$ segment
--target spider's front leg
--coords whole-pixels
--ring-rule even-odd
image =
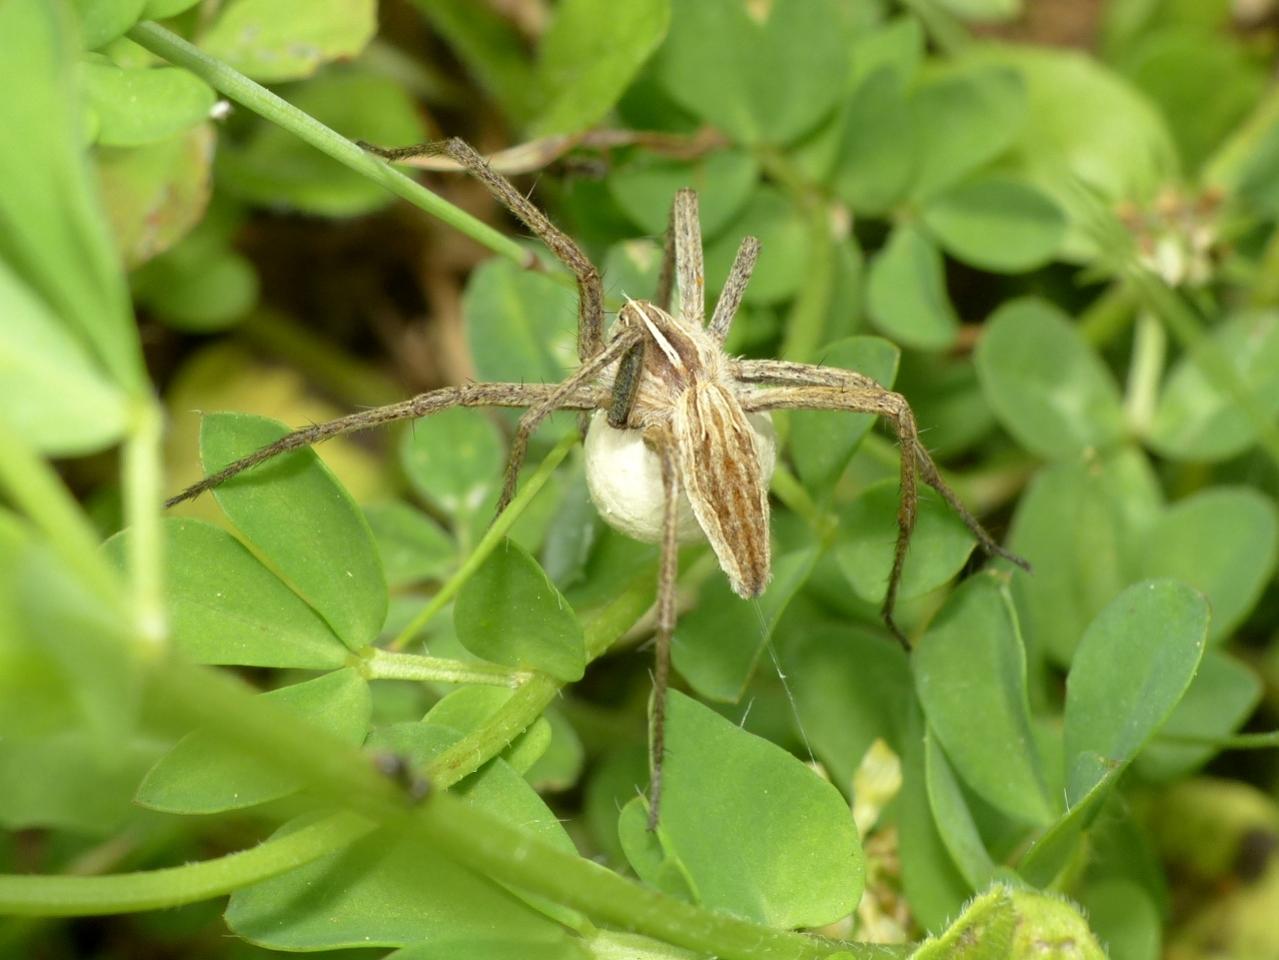
[[[905,560],[916,520],[918,498],[917,477],[937,491],[971,531],[987,554],[1002,557],[1029,572],[1029,563],[1001,546],[968,510],[942,478],[933,459],[920,441],[913,412],[905,398],[860,374],[828,367],[770,361],[739,361],[733,365],[735,375],[749,386],[739,388],[742,407],[749,412],[782,409],[838,410],[876,414],[889,421],[897,435],[901,451],[900,493],[897,542],[881,614],[887,626],[904,646],[909,646],[893,617]],[[774,384],[766,387],[748,384]]]

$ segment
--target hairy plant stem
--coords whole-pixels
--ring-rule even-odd
[[[536,265],[532,255],[515,241],[436,195],[380,158],[375,156],[224,63],[208,55],[179,36],[153,22],[143,21],[127,31],[129,38],[158,56],[193,73],[224,95],[295,135],[324,153],[404,199],[492,251],[525,267]]]
[[[148,676],[158,716],[183,725],[209,725],[228,746],[271,761],[273,766],[305,780],[315,796],[344,811],[230,857],[158,871],[102,877],[0,876],[0,910],[27,915],[65,915],[147,909],[216,896],[258,879],[278,874],[345,845],[377,826],[388,829],[404,842],[424,844],[489,877],[578,909],[596,921],[697,951],[740,960],[812,960],[843,951],[860,958],[904,956],[904,950],[837,942],[761,926],[673,899],[579,857],[545,845],[523,831],[443,791],[436,791],[417,806],[354,749],[256,696],[235,677],[159,657],[149,664]]]
[[[462,684],[476,684],[517,688],[532,677],[531,672],[515,670],[496,664],[460,661],[428,656],[394,652],[372,647],[369,656],[359,662],[358,667],[367,679],[393,679]]]

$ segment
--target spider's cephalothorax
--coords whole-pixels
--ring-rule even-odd
[[[677,193],[666,240],[661,277],[653,301],[628,301],[619,313],[611,340],[605,340],[601,276],[579,247],[465,142],[455,140],[392,151],[369,149],[391,160],[442,153],[475,176],[547,245],[575,277],[578,290],[578,369],[560,384],[482,383],[439,389],[404,401],[299,430],[209,476],[171,499],[170,504],[192,497],[272,457],[338,435],[457,406],[527,407],[512,441],[499,512],[511,501],[530,435],[555,410],[595,411],[587,437],[588,480],[603,515],[623,531],[661,544],[650,748],[649,826],[655,826],[659,813],[670,646],[674,629],[677,546],[681,539],[700,530],[708,538],[735,591],[744,598],[758,596],[767,585],[770,567],[768,485],[775,453],[766,411],[781,409],[822,409],[877,414],[896,432],[901,448],[898,535],[881,613],[889,631],[905,642],[892,616],[916,514],[918,478],[934,488],[963,520],[985,550],[1025,567],[1025,562],[999,546],[949,489],[920,439],[906,398],[851,370],[782,361],[736,359],[725,355],[722,345],[759,253],[759,243],[749,236],[742,243],[711,318],[705,319],[703,259],[696,196],[690,189]],[[674,285],[679,291],[678,312],[670,312]]]
[[[768,485],[773,465],[772,433],[751,422],[738,400],[736,386],[721,345],[702,323],[671,315],[651,302],[629,301],[619,314],[618,331],[636,331],[640,339],[632,354],[639,357],[632,386],[613,371],[614,396],[633,386],[629,412],[616,427],[608,417],[595,416],[588,432],[587,474],[593,497],[606,520],[638,539],[660,541],[661,513],[651,509],[648,521],[616,503],[644,484],[622,474],[625,454],[612,454],[614,448],[626,451],[627,437],[601,441],[599,435],[620,429],[640,432],[641,454],[658,467],[644,471],[659,478],[664,455],[676,474],[680,494],[677,511],[687,503],[697,526],[709,541],[735,592],[747,599],[761,594],[770,577],[770,562]]]

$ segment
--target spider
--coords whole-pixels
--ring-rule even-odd
[[[649,827],[657,825],[660,808],[671,641],[676,623],[677,544],[700,531],[709,542],[735,593],[747,599],[761,595],[770,579],[769,484],[773,463],[771,428],[760,414],[779,409],[841,410],[883,416],[896,432],[901,449],[898,535],[881,615],[888,628],[904,645],[906,641],[892,616],[916,515],[918,478],[935,489],[966,524],[985,551],[1028,569],[1025,561],[1002,548],[958,500],[922,443],[907,399],[863,375],[843,369],[776,360],[739,359],[728,356],[722,346],[760,252],[756,238],[743,239],[710,320],[705,317],[703,255],[696,193],[681,189],[673,201],[656,295],[652,301],[626,300],[606,337],[601,275],[579,247],[465,141],[454,139],[391,151],[360,144],[391,162],[426,155],[445,155],[480,180],[493,195],[536,234],[574,276],[578,292],[578,350],[581,366],[560,384],[476,383],[434,390],[403,401],[298,430],[216,472],[169,500],[167,506],[189,499],[270,458],[342,434],[457,407],[526,407],[513,437],[497,512],[510,503],[531,435],[548,415],[561,409],[591,414],[586,436],[588,484],[605,520],[630,535],[660,544],[653,699],[650,720]],[[640,500],[621,473],[641,474]],[[679,311],[672,313],[672,293],[679,291]]]

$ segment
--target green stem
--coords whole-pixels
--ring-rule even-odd
[[[0,913],[18,916],[88,916],[133,912],[187,904],[220,896],[242,887],[285,872],[341,848],[371,829],[369,822],[348,814],[337,814],[244,851],[211,860],[170,868],[104,876],[62,876],[0,875]]]
[[[369,679],[393,679],[437,682],[453,684],[478,684],[518,688],[533,676],[529,672],[514,670],[500,665],[480,662],[467,662],[414,654],[400,653],[375,648],[361,666],[362,673]]]
[[[526,267],[534,265],[533,256],[516,242],[436,195],[380,158],[373,155],[255,82],[154,22],[143,21],[128,31],[129,38],[158,56],[193,73],[224,95],[297,136],[312,146],[498,254]]]
[[[155,403],[149,399],[136,403],[132,431],[124,446],[122,476],[124,492],[125,522],[131,533],[127,541],[127,565],[135,622],[139,635],[153,648],[164,647],[168,635],[162,572],[163,546],[160,512],[163,498],[160,486],[163,471],[160,460],[161,414]]]
[[[393,651],[402,650],[436,614],[450,602],[464,584],[472,577],[492,551],[502,540],[524,510],[545,484],[555,469],[564,459],[578,441],[577,433],[569,433],[557,444],[521,488],[504,511],[497,517],[462,565],[413,619],[387,647]]]
[[[1130,362],[1124,404],[1127,422],[1140,437],[1147,433],[1154,414],[1159,387],[1164,368],[1167,347],[1165,330],[1156,317],[1143,310],[1137,320],[1132,358]]]

